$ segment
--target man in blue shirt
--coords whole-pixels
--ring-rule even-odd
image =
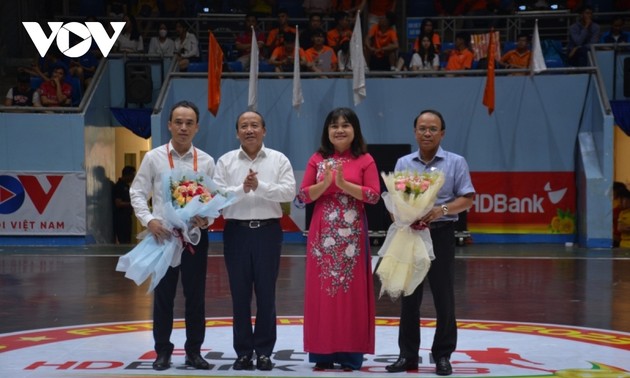
[[[435,334],[431,350],[433,358],[436,362],[436,375],[452,375],[450,356],[456,348],[457,338],[457,328],[455,314],[454,287],[455,223],[458,218],[458,213],[465,211],[472,206],[475,190],[472,183],[467,162],[462,156],[441,149],[440,143],[445,134],[445,123],[442,115],[436,110],[423,110],[414,121],[415,138],[419,147],[417,151],[398,159],[394,171],[414,171],[421,172],[438,170],[444,173],[445,182],[439,192],[434,208],[413,224],[421,227],[425,224],[429,226],[435,256],[427,276],[435,305],[437,320]],[[418,369],[418,352],[420,345],[420,309],[423,293],[423,283],[421,283],[412,295],[402,297],[402,302],[398,341],[400,351],[398,361],[386,367],[388,372],[399,372]]]

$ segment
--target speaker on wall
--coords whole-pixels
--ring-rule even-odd
[[[381,172],[392,172],[398,159],[407,154],[411,153],[411,144],[368,144],[368,151],[375,161],[377,169],[379,175],[380,187],[381,192],[386,190],[384,183],[380,175]],[[387,231],[392,222],[388,212],[384,204],[381,198],[376,205],[366,205],[366,213],[368,221],[368,231]],[[308,204],[305,209],[305,229],[309,228],[311,218],[313,209],[313,204]]]
[[[139,62],[127,62],[125,65],[125,85],[126,103],[132,103],[147,104],[152,102],[153,92],[153,85],[150,64]]]

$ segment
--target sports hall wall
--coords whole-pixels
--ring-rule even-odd
[[[267,127],[266,146],[283,151],[290,158],[299,183],[308,158],[318,147],[324,119],[332,108],[342,106],[353,107],[359,115],[364,136],[369,144],[411,144],[414,150],[413,119],[422,109],[433,108],[442,112],[446,121],[446,134],[442,146],[467,158],[478,193],[487,195],[476,199],[475,207],[485,210],[469,218],[475,242],[553,242],[577,241],[586,246],[608,246],[611,242],[610,202],[606,198],[612,175],[612,155],[605,150],[612,149],[612,119],[603,113],[595,82],[589,74],[567,75],[499,76],[496,82],[496,110],[490,117],[481,103],[485,80],[485,76],[404,78],[367,78],[367,99],[354,107],[350,79],[302,79],[305,103],[298,110],[291,107],[292,79],[261,78],[258,85],[258,110],[265,118]],[[113,167],[115,142],[111,125],[117,125],[108,108],[122,106],[124,84],[119,76],[121,62],[110,61],[84,113],[68,114],[26,114],[0,113],[0,169],[11,173],[48,172],[71,172],[85,176],[85,198],[68,206],[83,208],[84,231],[60,237],[41,235],[0,235],[0,244],[84,244],[106,240],[111,218],[108,194],[102,190],[108,178],[114,179],[118,176]],[[151,115],[152,142],[155,147],[168,141],[167,120],[169,107],[178,100],[185,99],[195,101],[201,110],[201,129],[194,143],[216,157],[238,146],[235,130],[236,117],[247,108],[248,79],[223,79],[222,84],[222,102],[216,118],[207,111],[207,83],[203,74],[196,77],[179,77],[168,81],[162,111]],[[554,231],[549,229],[554,212],[564,211],[575,220],[572,228]],[[561,209],[548,204],[546,198],[563,189],[565,193]],[[298,225],[303,226],[303,209],[291,208],[291,215]],[[40,185],[46,193],[46,177],[39,177]],[[543,214],[527,214],[527,208]]]

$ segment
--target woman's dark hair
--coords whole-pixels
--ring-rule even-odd
[[[140,36],[140,34],[138,24],[136,19],[134,15],[130,14],[127,14],[131,27],[130,39],[133,40],[139,40]]]
[[[367,146],[361,132],[360,122],[355,112],[351,108],[340,107],[332,110],[325,119],[321,137],[321,144],[318,152],[325,158],[332,156],[335,152],[334,147],[329,138],[328,129],[329,129],[329,125],[341,117],[353,126],[354,138],[350,147],[351,152],[354,157],[358,157],[363,154],[367,153]]]
[[[436,49],[433,43],[431,36],[427,34],[421,34],[418,38],[419,42],[418,53],[424,66],[427,62],[431,65],[436,54],[435,53]],[[427,50],[423,47],[422,41],[425,37],[429,39],[430,45]]]
[[[423,114],[428,113],[432,114],[436,116],[440,119],[441,125],[441,130],[445,130],[446,129],[446,125],[443,117],[441,113],[436,110],[431,109],[428,109],[421,111],[418,116],[414,119],[413,124],[413,128],[415,129],[417,121]]]
[[[420,30],[420,34],[426,34],[425,29],[426,25],[429,23],[431,23],[432,29],[432,33],[435,33],[435,24],[432,19],[428,18],[424,18],[421,23]]]
[[[196,121],[198,124],[199,120],[199,111],[197,106],[192,102],[186,100],[182,100],[174,104],[171,108],[169,116],[169,121],[173,120],[172,119],[173,113],[175,109],[180,107],[189,108],[193,110],[195,112],[196,116]]]

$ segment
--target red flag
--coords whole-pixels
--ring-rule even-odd
[[[494,29],[492,29],[489,35],[488,51],[487,58],[488,62],[486,83],[484,91],[483,103],[488,109],[488,113],[490,116],[493,112],[495,107],[495,65],[496,43]]]
[[[221,79],[224,55],[222,49],[211,31],[209,33],[208,64],[208,89],[207,93],[208,97],[208,109],[215,117],[217,114],[221,97]]]

